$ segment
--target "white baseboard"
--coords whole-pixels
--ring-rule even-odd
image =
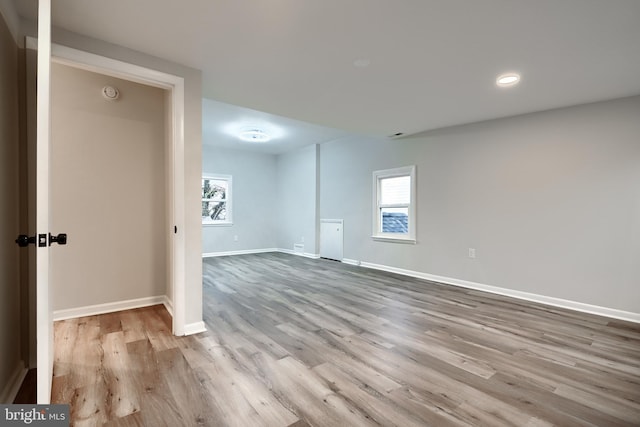
[[[353,259],[344,258],[340,261],[343,263],[356,266],[360,266],[361,265],[360,261]]]
[[[185,325],[185,335],[190,335],[199,333],[207,331],[204,321],[199,321],[201,322],[197,322]]]
[[[7,383],[4,388],[0,392],[0,404],[12,404],[16,397],[18,393],[26,375],[28,370],[27,370],[22,361],[19,361]]]
[[[202,258],[217,257],[226,256],[241,255],[252,254],[263,253],[274,252],[278,252],[279,250],[275,248],[266,248],[262,249],[241,250],[233,251],[216,252],[204,253],[202,254]]]
[[[318,259],[320,258],[320,254],[315,254],[305,253],[295,252],[294,250],[286,249],[278,248],[280,249],[276,249],[277,252],[284,253],[292,255],[301,256],[314,259]]]
[[[596,315],[628,321],[636,323],[640,323],[640,313],[635,313],[568,300],[504,288],[458,279],[435,275],[383,265],[365,262],[360,262],[362,267],[380,270],[451,285],[492,293],[524,300]]]
[[[53,312],[53,320],[56,321],[88,316],[138,308],[161,304],[167,305],[168,299],[165,295],[157,296],[107,303],[69,309],[57,310]]]
[[[278,249],[275,251],[282,253],[299,256],[303,256],[303,253],[295,252],[294,250],[286,249]]]
[[[173,317],[173,305],[172,301],[169,297],[165,295],[163,300],[163,304],[171,316]]]

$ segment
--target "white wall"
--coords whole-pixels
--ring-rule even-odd
[[[293,245],[297,243],[304,243],[304,253],[316,256],[319,252],[317,245],[318,223],[318,206],[317,199],[319,182],[317,178],[319,154],[319,145],[311,145],[277,156],[277,186],[278,190],[277,229],[277,238],[278,248],[289,250],[293,250]]]
[[[208,255],[239,251],[251,251],[277,248],[292,251],[294,244],[304,244],[304,254],[312,256],[318,255],[317,239],[318,229],[319,192],[317,190],[319,183],[318,175],[319,148],[316,144],[279,155],[262,154],[241,150],[231,150],[204,144],[203,150],[203,173],[233,175],[233,226],[203,226],[203,255]],[[234,241],[234,236],[238,236],[238,241]]]
[[[50,204],[52,233],[67,232],[69,237],[69,245],[51,251],[50,283],[54,311],[129,300],[166,295],[167,233],[165,151],[165,90],[54,63],[51,70],[51,200]],[[106,85],[115,86],[121,93],[117,101],[104,100],[100,90]]]
[[[344,218],[345,258],[416,271],[636,313],[640,313],[640,175],[640,97],[628,98],[449,128],[399,140],[356,138],[321,145],[320,217]],[[372,171],[417,164],[418,216],[416,245],[376,242],[371,239]],[[468,258],[469,247],[476,248],[477,259]]]
[[[217,226],[203,225],[203,242],[202,253],[207,254],[222,252],[272,249],[277,247],[274,221],[279,209],[277,198],[276,165],[276,155],[256,153],[246,151],[221,148],[204,144],[203,149],[203,174],[223,174],[232,176],[232,197],[233,225]],[[237,241],[233,240],[235,236],[239,237]]]

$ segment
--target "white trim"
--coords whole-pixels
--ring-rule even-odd
[[[313,259],[319,259],[321,258],[320,254],[316,254],[306,253],[306,252],[301,254],[302,256]]]
[[[320,254],[301,253],[288,249],[284,249],[280,248],[276,250],[277,252],[284,253],[297,256],[302,256],[308,258],[314,259],[318,259],[320,258]]]
[[[184,335],[184,330],[186,319],[186,244],[185,197],[184,132],[184,78],[155,70],[56,44],[51,44],[51,60],[62,64],[165,89],[171,91],[171,112],[172,120],[171,127],[173,134],[171,140],[172,168],[170,172],[173,182],[171,188],[173,205],[169,212],[172,224],[168,224],[171,231],[171,261],[173,274],[171,278],[173,293],[172,299],[173,305],[172,327],[174,335]],[[37,39],[27,37],[27,46],[32,48],[37,45]],[[173,234],[173,226],[177,227],[178,232]]]
[[[353,259],[344,258],[340,261],[343,263],[356,266],[360,266],[361,265],[360,261]]]
[[[173,295],[171,296],[172,310],[172,331],[174,335],[183,335],[186,322],[186,221],[185,204],[185,175],[186,171],[185,162],[184,113],[185,96],[184,79],[178,77],[173,80],[174,86],[172,93],[172,120],[173,142],[171,146],[173,157],[173,161],[171,173],[173,178],[172,195],[172,221],[178,232],[171,233],[172,239],[171,253],[172,281],[171,287]],[[171,75],[167,75],[169,80]]]
[[[199,321],[201,322],[197,322],[185,325],[185,331],[184,335],[191,335],[199,333],[206,332],[207,330],[204,321]]]
[[[36,203],[35,207],[36,231],[37,235],[45,235],[50,231],[49,226],[50,143],[51,125],[50,99],[51,40],[51,0],[39,0],[38,7],[37,31],[39,36],[37,44],[36,117],[36,142],[35,181]],[[51,290],[49,286],[49,273],[50,267],[48,247],[38,247],[35,252],[36,266],[36,357],[37,361],[36,400],[38,404],[49,404],[51,400],[52,383],[54,359],[54,336],[52,316]]]
[[[18,393],[26,375],[28,370],[20,360],[14,369],[13,373],[9,379],[3,390],[0,390],[0,403],[5,404],[12,404],[16,397]]]
[[[278,252],[279,250],[275,248],[268,248],[264,249],[259,249],[243,250],[231,251],[217,252],[203,253],[202,258],[220,257],[225,256],[241,255],[252,254],[263,253],[274,252]]]
[[[185,81],[182,77],[177,76],[129,63],[106,57],[96,54],[80,50],[57,44],[52,44],[52,61],[76,68],[81,68],[85,70],[122,79],[169,90],[174,89],[176,84]]]
[[[390,272],[403,275],[427,280],[501,295],[543,304],[601,316],[623,320],[636,323],[640,323],[640,313],[635,313],[568,300],[504,288],[453,278],[414,271],[383,265],[366,262],[360,262],[362,267]]]
[[[374,241],[389,242],[399,243],[410,244],[415,244],[417,243],[415,239],[409,238],[393,237],[389,237],[389,235],[383,234],[379,235],[375,235],[371,236]]]
[[[396,243],[406,243],[415,244],[417,235],[416,228],[417,219],[416,212],[417,195],[416,166],[414,165],[384,170],[378,170],[373,172],[373,193],[372,197],[373,211],[372,224],[373,228],[372,233],[373,240]],[[410,176],[410,199],[408,207],[408,231],[406,234],[396,233],[383,233],[381,230],[380,208],[393,206],[385,206],[380,203],[380,180],[386,178],[401,177],[402,176]]]
[[[162,303],[171,316],[173,316],[173,304],[170,298],[166,295],[163,297],[163,301]]]
[[[161,304],[165,304],[168,300],[166,296],[162,295],[163,296],[158,296],[141,298],[94,305],[69,309],[57,310],[53,312],[53,320],[56,321],[82,317],[133,309],[138,308]]]

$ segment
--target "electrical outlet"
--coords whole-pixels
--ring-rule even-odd
[[[468,251],[468,257],[471,258],[475,258],[476,256],[476,252],[475,248],[469,248]]]
[[[237,243],[238,239],[238,235],[234,235],[234,241],[236,241]]]
[[[301,243],[304,243],[305,241],[304,236],[302,236],[300,240]]]

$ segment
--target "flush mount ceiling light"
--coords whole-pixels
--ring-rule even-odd
[[[506,73],[497,77],[496,81],[496,85],[500,87],[508,87],[513,86],[519,83],[520,79],[520,75],[516,73]]]
[[[222,124],[219,130],[226,135],[235,139],[257,143],[270,141],[283,138],[287,136],[287,131],[280,126],[265,120],[257,119],[250,119],[240,118],[239,120],[231,121]]]
[[[239,137],[242,141],[253,142],[266,142],[271,139],[270,135],[264,131],[260,129],[254,128],[249,129],[241,130]]]

